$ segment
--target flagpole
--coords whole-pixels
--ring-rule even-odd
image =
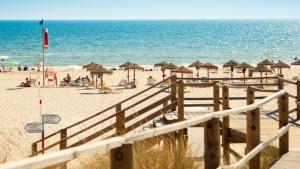
[[[45,64],[44,51],[45,53],[44,44],[44,25],[42,28],[42,40],[43,38],[42,43],[42,53],[43,67],[43,88],[45,85]]]

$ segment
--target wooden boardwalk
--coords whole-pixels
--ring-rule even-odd
[[[300,168],[300,151],[291,151],[281,157],[271,168],[272,169],[296,169]]]

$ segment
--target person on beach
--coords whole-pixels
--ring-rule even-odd
[[[23,71],[27,71],[28,69],[27,65],[25,65],[23,69]]]
[[[71,80],[71,78],[69,74],[67,74],[67,76],[62,80],[66,83],[69,84]]]
[[[29,78],[26,78],[24,83],[23,81],[20,85],[20,87],[31,87],[31,80],[30,82]]]

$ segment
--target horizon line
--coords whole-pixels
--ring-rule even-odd
[[[40,19],[0,19],[0,21],[38,21],[42,19],[48,21],[145,21],[150,20],[148,21],[155,20],[299,20],[300,18],[93,18],[89,19],[85,18],[78,18],[70,19],[66,18],[54,19],[56,18],[48,19],[42,18]]]

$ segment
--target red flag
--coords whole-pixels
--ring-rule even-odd
[[[48,47],[48,29],[44,29],[43,34],[43,40],[44,44],[43,45],[46,50]]]

